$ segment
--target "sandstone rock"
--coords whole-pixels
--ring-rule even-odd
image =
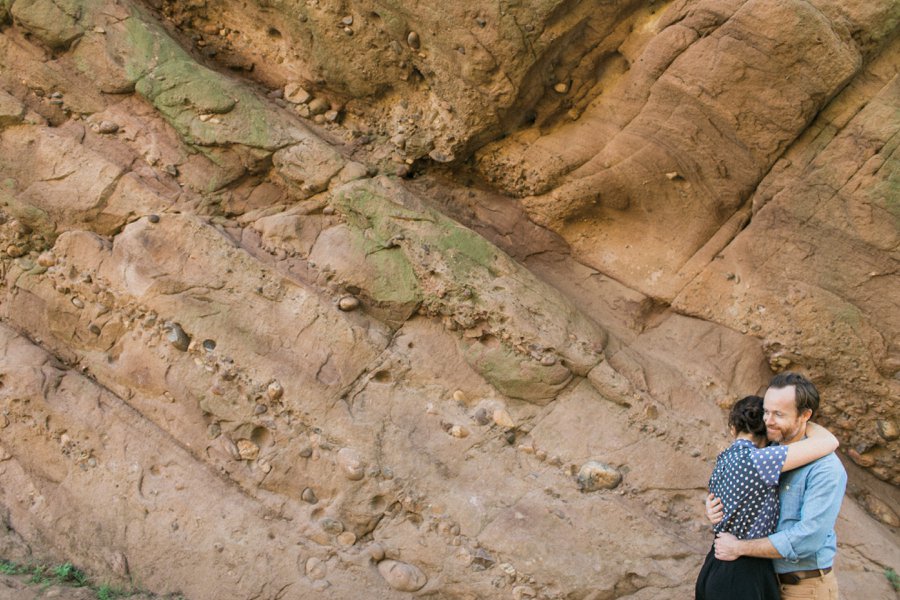
[[[891,527],[900,527],[900,517],[895,510],[890,507],[887,503],[876,496],[872,494],[866,494],[862,499],[862,505],[869,513],[881,522]]]
[[[24,105],[14,97],[0,89],[0,130],[10,125],[16,124],[21,122],[25,114],[26,110]]]
[[[273,162],[283,177],[292,184],[296,185],[303,196],[308,196],[325,189],[330,181],[344,167],[344,161],[338,152],[317,140],[310,138],[277,151],[273,157]]]

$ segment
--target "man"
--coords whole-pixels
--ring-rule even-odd
[[[780,515],[775,533],[763,538],[740,540],[729,533],[719,533],[715,542],[715,557],[720,560],[730,561],[742,556],[772,558],[781,587],[782,600],[836,600],[838,596],[837,580],[832,570],[836,547],[835,522],[839,512],[847,481],[846,473],[838,458],[832,453],[805,466],[783,473],[779,482]],[[807,422],[817,413],[820,395],[814,385],[801,374],[786,372],[774,377],[764,397],[764,414],[768,441],[780,444],[790,444],[805,438]],[[722,519],[722,506],[720,501],[711,497],[707,502],[707,515],[715,523]]]

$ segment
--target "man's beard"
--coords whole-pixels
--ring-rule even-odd
[[[793,428],[787,429],[779,429],[781,428],[771,429],[767,428],[766,432],[768,440],[771,442],[780,443],[784,443],[793,440],[800,432],[802,428],[802,423],[798,422]],[[773,437],[774,433],[778,437]]]

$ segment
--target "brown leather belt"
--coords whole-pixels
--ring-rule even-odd
[[[778,574],[778,578],[781,584],[794,585],[798,584],[803,580],[813,578],[822,577],[832,571],[832,567],[828,567],[823,569],[817,569],[791,572]]]

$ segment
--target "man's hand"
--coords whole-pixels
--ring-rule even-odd
[[[723,532],[717,534],[715,542],[715,557],[720,560],[725,561],[732,561],[742,556],[740,549],[740,540],[730,533]]]
[[[724,517],[724,508],[721,500],[710,493],[707,497],[706,502],[706,515],[710,522],[714,525],[722,521]]]

